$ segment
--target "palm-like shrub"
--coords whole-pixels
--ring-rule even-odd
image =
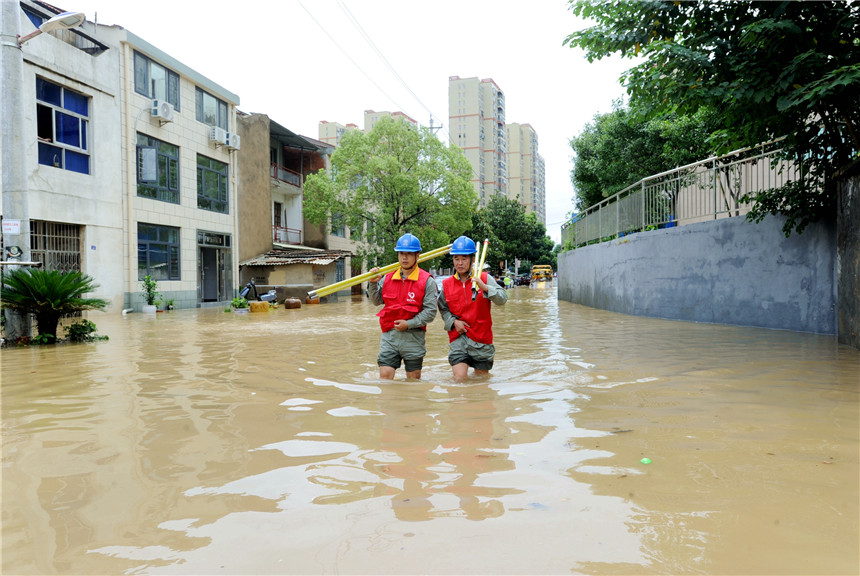
[[[4,274],[0,299],[0,304],[5,308],[35,315],[39,335],[47,337],[49,341],[55,341],[59,320],[64,315],[86,310],[104,309],[110,302],[99,298],[84,298],[85,293],[94,291],[98,286],[90,276],[75,271],[63,272],[53,270],[29,269],[18,269],[10,273]]]

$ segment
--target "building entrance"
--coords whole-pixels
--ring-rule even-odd
[[[231,299],[233,291],[231,236],[229,235],[202,231],[198,231],[198,298],[201,303],[213,302],[223,302]]]

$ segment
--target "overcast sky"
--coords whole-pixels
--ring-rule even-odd
[[[560,241],[560,225],[572,208],[570,140],[597,114],[610,111],[612,101],[625,95],[618,78],[631,62],[617,60],[588,63],[580,52],[561,45],[567,34],[588,25],[570,14],[566,0],[305,0],[141,0],[55,0],[65,10],[84,12],[89,20],[124,27],[240,97],[241,111],[262,113],[295,132],[317,138],[319,120],[362,125],[364,110],[403,111],[427,127],[432,113],[435,125],[445,125],[439,135],[447,141],[449,76],[493,78],[506,95],[506,122],[530,123],[538,133],[539,150],[546,163],[547,231],[556,243]]]

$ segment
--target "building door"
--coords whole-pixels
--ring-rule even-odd
[[[206,302],[215,302],[219,301],[218,279],[220,274],[218,268],[217,249],[212,248],[200,247],[200,281],[202,293],[201,301]]]
[[[361,265],[351,264],[351,277],[355,277],[362,274]],[[351,290],[351,295],[362,295],[362,282],[353,286]],[[357,263],[358,259],[357,258],[353,258],[352,261]]]
[[[222,302],[230,300],[233,292],[231,239],[229,235],[208,232],[198,231],[198,294],[201,302]]]

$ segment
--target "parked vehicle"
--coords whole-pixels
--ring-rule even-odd
[[[240,297],[244,299],[249,299],[250,294],[253,292],[253,299],[266,302],[272,302],[276,300],[277,296],[275,289],[271,289],[267,293],[260,295],[252,278],[240,292]]]
[[[547,265],[534,265],[531,269],[531,281],[536,282],[551,281],[553,277],[553,271],[551,266]]]

